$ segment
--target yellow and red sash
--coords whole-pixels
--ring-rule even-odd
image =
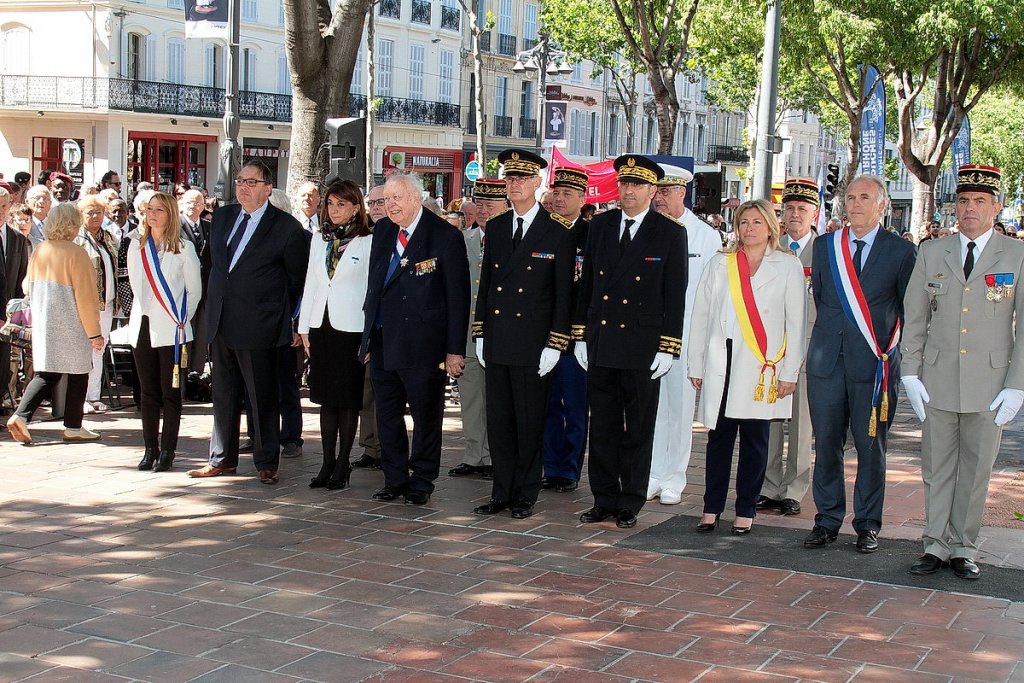
[[[730,294],[741,332],[747,346],[761,365],[760,377],[753,396],[755,401],[765,401],[765,373],[770,368],[772,372],[771,383],[767,393],[767,400],[769,404],[776,402],[778,397],[777,374],[777,364],[785,357],[787,342],[785,334],[778,353],[774,359],[768,359],[767,335],[758,310],[751,285],[751,277],[747,256],[741,251],[726,254],[726,262]]]

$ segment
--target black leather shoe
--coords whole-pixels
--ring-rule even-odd
[[[474,514],[483,515],[493,515],[501,512],[504,510],[509,508],[509,503],[505,501],[498,501],[492,500],[487,503],[476,507],[473,511]]]
[[[430,500],[430,494],[422,491],[410,491],[404,495],[404,503],[412,505],[425,505]]]
[[[372,496],[372,500],[384,502],[387,502],[395,500],[403,495],[404,491],[396,487],[386,486],[376,491]]]
[[[968,558],[954,558],[950,560],[950,565],[958,578],[969,580],[976,580],[980,578],[980,569],[974,561]]]
[[[801,506],[799,502],[794,499],[787,499],[782,499],[780,506],[780,511],[782,515],[786,516],[799,514],[801,511]]]
[[[511,517],[514,519],[525,519],[533,515],[534,504],[530,501],[522,500],[512,504]]]
[[[349,487],[351,472],[351,468],[345,471],[333,475],[326,481],[325,488],[328,490],[342,490]]]
[[[469,476],[474,474],[478,474],[482,470],[482,466],[475,466],[464,463],[462,463],[453,468],[449,469],[448,474],[455,477]]]
[[[153,468],[153,472],[162,472],[169,471],[172,467],[175,456],[174,451],[169,451],[165,450],[160,452],[159,458]]]
[[[856,548],[858,552],[866,554],[872,553],[878,550],[879,545],[877,539],[877,531],[869,530],[859,531],[856,543]]]
[[[572,492],[578,489],[578,481],[573,480],[569,479],[563,478],[561,483],[555,487],[555,491],[561,493],[565,493]]]
[[[718,517],[716,514],[714,521],[710,523],[706,523],[702,521],[697,525],[695,529],[697,533],[708,533],[712,532],[717,528],[718,522]]]
[[[626,529],[635,527],[637,522],[637,515],[631,511],[626,509],[622,509],[617,513],[616,520],[616,526],[619,528]]]
[[[559,478],[555,477],[550,477],[546,476],[541,478],[540,488],[543,490],[550,490],[555,488],[556,482]]]
[[[480,467],[480,474],[482,479],[488,481],[493,480],[493,466],[488,465]]]
[[[309,484],[309,488],[322,488],[326,487],[330,477],[323,477],[319,476],[312,478]]]
[[[930,575],[941,569],[949,566],[949,562],[942,560],[938,557],[929,553],[925,553],[918,560],[909,570],[910,573],[916,575]]]
[[[146,448],[142,459],[137,466],[139,471],[145,471],[152,470],[158,459],[159,451],[155,448]]]
[[[831,530],[819,525],[814,525],[811,531],[803,542],[804,548],[819,548],[835,541],[838,536],[838,531]]]
[[[615,512],[596,506],[595,506],[580,515],[580,522],[585,524],[590,523],[596,523],[601,522],[613,516]]]
[[[352,461],[351,466],[354,468],[364,469],[362,468],[375,469],[379,468],[376,460],[365,454],[363,454],[359,459]]]
[[[782,507],[782,501],[773,499],[763,495],[758,497],[755,506],[757,510],[774,509],[778,509]]]

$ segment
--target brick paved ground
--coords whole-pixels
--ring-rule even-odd
[[[134,413],[123,412],[91,421],[104,432],[103,445],[60,445],[57,424],[34,425],[33,433],[49,443],[23,448],[0,436],[0,681],[408,681],[928,681],[1024,681],[1024,603],[668,556],[612,547],[625,535],[611,524],[581,527],[574,517],[591,502],[584,488],[576,495],[544,494],[531,520],[474,517],[471,508],[488,497],[486,482],[442,477],[429,507],[372,503],[381,473],[359,471],[349,491],[329,493],[305,487],[318,465],[319,442],[310,438],[301,461],[284,461],[281,486],[258,485],[249,462],[237,477],[203,481],[187,480],[184,470],[204,460],[202,438],[185,438],[174,472],[158,475],[135,471],[141,431]],[[921,527],[921,486],[915,467],[913,425],[902,415],[890,455],[885,537],[915,538]],[[985,528],[985,561],[1024,567],[1024,533],[1011,528]],[[650,504],[641,516],[639,530],[677,514],[694,514],[701,495],[702,453],[695,453],[685,502],[673,508]],[[458,419],[450,412],[442,472],[459,461]],[[183,433],[206,436],[210,421],[200,406],[189,406]],[[757,523],[810,527],[813,504],[807,501],[799,518],[761,517]],[[992,491],[1005,489],[1021,469],[1010,464],[997,473]],[[305,415],[309,434],[315,434],[315,413]]]

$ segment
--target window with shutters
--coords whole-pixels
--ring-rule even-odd
[[[242,19],[248,21],[252,21],[254,22],[258,20],[258,0],[242,0]]]
[[[439,83],[438,98],[440,102],[449,103],[453,103],[454,65],[455,58],[454,51],[450,50],[442,49],[439,55]]]
[[[538,36],[538,24],[539,6],[535,3],[529,2],[525,4],[524,13],[524,28],[523,33],[524,45],[524,49],[528,49],[532,47],[536,44]]]
[[[394,48],[394,40],[389,40],[382,39],[378,40],[375,78],[378,96],[391,96],[392,92],[392,75]]]
[[[364,73],[366,70],[366,58],[364,46],[361,44],[357,53],[357,58],[353,74],[350,88],[353,93],[360,94],[364,94]]]
[[[0,72],[11,75],[29,75],[30,37],[29,28],[22,26],[17,26],[3,31],[0,35],[0,44],[2,48],[0,54],[3,58],[0,64]]]
[[[291,94],[291,80],[287,57],[283,52],[278,55],[278,93],[283,94]]]
[[[410,44],[409,65],[409,87],[408,98],[415,100],[423,100],[424,96],[424,74],[425,46],[418,44]]]
[[[137,33],[128,33],[127,40],[126,78],[133,80],[143,80],[145,77],[144,62],[145,44],[145,36]]]
[[[180,84],[185,82],[184,76],[185,64],[185,44],[183,40],[179,38],[170,38],[167,42],[167,51],[166,80],[171,83],[176,83]]]
[[[205,82],[208,87],[224,88],[223,54],[223,47],[215,43],[210,42],[205,45]]]
[[[245,91],[252,91],[256,90],[256,64],[257,58],[256,51],[251,48],[243,48],[240,73],[240,90]]]

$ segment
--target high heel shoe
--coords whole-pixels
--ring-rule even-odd
[[[326,487],[329,481],[328,477],[323,477],[319,475],[312,479],[309,483],[309,488],[322,488]]]
[[[351,472],[351,467],[344,471],[342,476],[337,477],[332,475],[325,485],[328,490],[341,490],[349,487]]]
[[[157,448],[150,448],[145,448],[143,458],[139,463],[137,467],[139,471],[145,471],[152,470],[158,460],[159,452]]]
[[[175,456],[175,452],[173,451],[164,450],[160,452],[159,458],[153,468],[153,472],[163,472],[168,471],[171,469]]]
[[[714,520],[712,523],[700,522],[696,527],[696,533],[709,533],[714,531],[717,527],[719,519],[717,514]]]
[[[753,520],[751,517],[749,526],[738,526],[734,524],[731,528],[731,533],[735,535],[746,535],[751,533],[752,528]],[[737,517],[737,522],[739,519]]]

